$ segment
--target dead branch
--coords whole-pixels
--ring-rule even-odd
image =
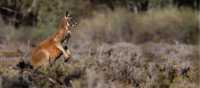
[[[17,50],[18,51],[0,51],[0,57],[20,57],[21,56],[21,52]]]

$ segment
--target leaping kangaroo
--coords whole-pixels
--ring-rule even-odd
[[[65,50],[63,45],[61,44],[65,42],[64,41],[69,39],[71,35],[69,20],[70,20],[69,14],[67,11],[65,16],[61,18],[60,22],[59,22],[57,31],[53,35],[49,37],[45,40],[40,43],[34,48],[31,51],[31,57],[30,64],[31,64],[33,68],[37,68],[41,66],[46,66],[51,63],[55,61],[57,58],[58,57],[62,54],[64,55],[65,60],[67,60],[71,57],[71,53],[69,49]]]

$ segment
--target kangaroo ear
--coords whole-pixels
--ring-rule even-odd
[[[66,17],[70,16],[69,15],[69,12],[67,10],[66,12]]]

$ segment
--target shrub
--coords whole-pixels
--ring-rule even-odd
[[[102,42],[111,43],[124,41],[126,42],[139,43],[143,43],[151,41],[158,42],[175,43],[177,42],[182,43],[193,44],[197,44],[198,38],[198,27],[197,12],[190,10],[179,10],[174,8],[170,8],[166,9],[157,9],[155,10],[153,9],[147,12],[136,14],[134,14],[122,9],[119,9],[113,12],[103,13],[98,13],[92,18],[85,19],[81,21],[79,26],[78,29],[80,30],[79,34],[75,35],[76,36],[80,36],[86,40],[88,41],[102,43]]]

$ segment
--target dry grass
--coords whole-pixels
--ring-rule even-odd
[[[135,14],[132,13],[122,9],[119,9],[113,12],[101,13],[97,13],[91,18],[82,20],[80,23],[79,27],[80,33],[79,31],[78,35],[87,40],[92,40],[92,42],[97,42],[99,43],[104,42],[111,43],[118,42],[122,42],[143,43],[151,41],[156,42],[160,42],[173,43],[177,42],[191,44],[197,44],[198,29],[198,27],[197,12],[185,9],[186,10],[180,10],[172,8],[167,8],[169,9],[152,10],[143,13]]]
[[[199,66],[198,39],[198,32],[197,13],[191,10],[180,10],[172,8],[168,8],[166,9],[154,9],[144,13],[134,14],[122,9],[119,9],[113,12],[106,12],[104,13],[96,12],[92,18],[81,19],[80,23],[72,35],[72,39],[70,41],[69,47],[72,51],[74,57],[68,62],[64,64],[62,56],[52,67],[44,69],[40,69],[40,71],[47,76],[51,77],[65,83],[68,78],[71,79],[71,86],[74,88],[198,88],[200,80],[200,75],[198,74],[200,70]],[[31,88],[62,88],[63,86],[51,84],[50,82],[44,79],[40,79],[29,81],[28,77],[24,77],[24,80],[19,80],[21,77],[17,70],[9,70],[5,67],[0,67],[0,79],[4,81],[0,83],[5,88],[18,84],[17,86],[27,85]],[[23,52],[28,52],[30,48],[26,44],[20,48],[22,48]],[[10,38],[11,42],[17,42],[16,38]],[[12,34],[7,35],[12,37]],[[80,72],[78,75],[77,71]]]
[[[98,85],[102,85],[100,88],[107,88],[112,87],[115,82],[119,82],[116,88],[120,85],[122,85],[128,83],[129,86],[143,88],[154,88],[152,87],[161,88],[166,88],[170,87],[175,88],[184,84],[179,84],[176,82],[185,83],[189,83],[183,85],[188,85],[184,87],[186,88],[190,87],[192,88],[196,88],[198,85],[199,79],[197,78],[193,78],[194,76],[198,77],[198,66],[194,66],[198,63],[195,62],[198,61],[198,53],[194,46],[180,45],[160,44],[151,43],[142,45],[136,45],[128,43],[116,43],[118,44],[110,45],[103,45],[99,47],[96,51],[96,54],[89,59],[90,61],[94,60],[93,64],[88,66],[86,72],[88,75],[88,79],[86,80],[89,80],[88,85],[93,86],[88,88],[98,88]],[[183,73],[184,69],[188,69],[186,68],[192,68],[185,73]],[[106,87],[104,86],[103,85],[106,85]],[[186,51],[184,52],[181,51]],[[88,62],[84,63],[85,64]],[[193,73],[192,75],[190,74]],[[92,80],[91,82],[89,81]]]

